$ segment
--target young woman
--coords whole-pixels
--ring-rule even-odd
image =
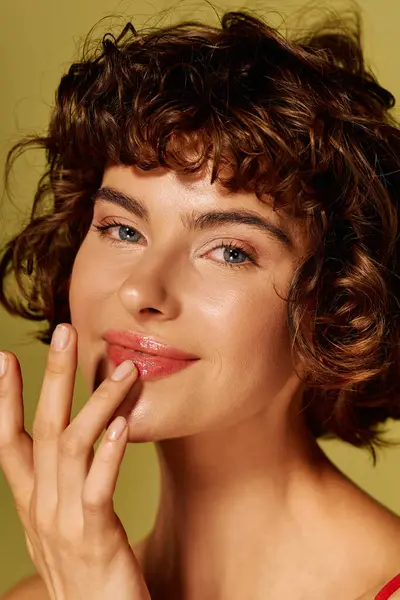
[[[38,576],[20,583],[6,598],[156,600],[379,600],[400,598],[400,518],[362,491],[328,460],[316,440],[330,435],[373,451],[381,441],[383,422],[400,417],[398,205],[400,198],[400,127],[388,113],[395,99],[364,66],[358,24],[353,31],[323,27],[300,39],[286,39],[260,19],[246,13],[232,12],[223,15],[220,28],[194,22],[138,33],[130,23],[116,40],[105,36],[101,50],[72,65],[60,83],[47,135],[23,139],[8,155],[6,174],[22,149],[38,145],[47,151],[48,168],[38,185],[30,224],[3,250],[1,300],[8,312],[47,322],[37,339],[51,346],[31,438],[24,429],[21,371],[15,354],[5,351],[0,383],[0,463],[11,488]],[[132,548],[111,501],[126,443],[155,441],[161,472],[161,496],[155,524],[149,535]],[[93,392],[80,414],[69,419],[77,364]],[[16,276],[20,292],[5,290],[6,274]],[[94,455],[93,445],[106,427],[107,431]]]

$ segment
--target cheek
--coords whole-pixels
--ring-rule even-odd
[[[198,419],[204,429],[215,427],[232,425],[281,403],[290,392],[293,373],[290,338],[286,322],[286,311],[287,303],[280,299],[268,281],[265,289],[253,287],[250,295],[248,287],[240,291],[218,294],[221,300],[208,305],[209,312],[197,311],[196,331],[208,348],[202,379],[197,387],[192,403],[201,407]],[[195,394],[200,393],[200,400]],[[212,402],[213,397],[219,401]],[[205,303],[201,303],[204,310]]]
[[[212,334],[211,342],[217,352],[218,370],[218,378],[221,378],[221,385],[226,386],[227,382],[230,390],[234,390],[235,397],[251,397],[262,399],[275,397],[283,388],[293,373],[293,363],[290,337],[287,325],[287,303],[275,292],[272,282],[267,281],[265,287],[254,286],[250,295],[248,288],[239,293],[225,296],[218,318],[214,315],[212,328],[207,330]],[[285,290],[276,285],[279,294],[285,298]]]
[[[72,271],[69,290],[69,299],[71,322],[77,332],[78,340],[78,362],[87,383],[92,388],[99,358],[96,354],[96,341],[92,336],[98,334],[101,325],[99,321],[104,310],[104,301],[113,293],[111,288],[115,283],[115,277],[107,277],[107,270],[97,252],[93,252],[89,243],[84,241],[76,256]],[[101,263],[102,267],[98,268]]]
[[[215,334],[216,339],[223,340],[223,354],[228,357],[231,362],[235,363],[248,373],[261,372],[269,376],[272,372],[276,374],[287,374],[292,365],[290,339],[286,321],[286,306],[281,305],[280,299],[264,298],[257,306],[245,304],[241,310],[226,311],[226,320],[220,319],[216,325]]]
[[[111,277],[111,269],[99,251],[99,247],[86,238],[82,244],[76,256],[73,267],[69,292],[69,298],[71,313],[73,324],[79,330],[80,328],[85,329],[85,324],[89,324],[96,316],[97,312],[96,307],[100,308],[102,302],[112,294],[118,284],[118,279],[116,270],[114,265]]]
[[[213,317],[213,323],[214,338],[224,345],[230,356],[236,356],[241,360],[247,356],[253,357],[258,356],[268,357],[290,355],[290,339],[287,324],[287,302],[278,296],[271,281],[266,280],[265,285],[256,285],[251,288],[238,289],[231,293],[224,295],[220,304]],[[281,297],[288,291],[276,286]]]

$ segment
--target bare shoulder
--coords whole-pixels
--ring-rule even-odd
[[[369,592],[369,593],[358,598],[355,600],[375,600],[377,596],[377,595],[380,591],[380,589],[377,589],[373,592]],[[389,598],[388,600],[400,600],[400,590],[397,590],[399,591],[393,593]]]
[[[386,582],[391,581],[387,579],[383,582],[377,587],[371,590],[367,593],[363,595],[356,599],[357,600],[376,600],[376,598],[379,593],[383,588]],[[391,594],[388,600],[400,600],[400,589]]]
[[[11,589],[2,596],[0,600],[50,600],[46,587],[41,577],[37,574],[23,579]]]

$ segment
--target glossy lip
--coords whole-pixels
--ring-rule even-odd
[[[116,345],[131,350],[142,352],[153,357],[160,357],[182,361],[199,359],[198,357],[171,346],[158,341],[152,337],[144,336],[127,331],[115,330],[108,330],[104,336],[104,339],[109,343],[107,344]],[[141,356],[139,352],[137,356]]]
[[[115,344],[107,344],[107,355],[109,359],[116,366],[127,360],[132,360],[137,367],[140,379],[144,381],[149,380],[162,378],[182,370],[186,368],[197,361],[197,359],[183,360],[172,359],[167,357],[149,354],[142,354],[133,349],[129,349]]]

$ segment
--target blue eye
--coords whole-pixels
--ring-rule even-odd
[[[139,239],[132,239],[137,236],[141,237],[141,234],[135,229],[131,227],[121,223],[114,221],[105,225],[99,225],[93,224],[93,228],[98,231],[100,236],[103,237],[111,238],[111,243],[117,243],[132,242],[136,243]],[[108,229],[109,230],[114,228],[118,228],[118,234],[120,239],[115,238],[108,233]]]
[[[257,265],[256,255],[241,247],[241,245],[237,242],[229,241],[220,243],[209,251],[214,252],[217,250],[223,250],[220,256],[221,260],[217,261],[223,266],[235,268],[254,266]]]
[[[256,254],[246,250],[237,242],[230,241],[225,243],[220,243],[209,251],[209,253],[219,249],[223,249],[222,260],[216,262],[220,265],[235,268],[257,266]],[[105,225],[100,225],[92,224],[93,228],[97,231],[101,237],[106,237],[110,243],[119,245],[120,244],[130,243],[134,244],[139,242],[139,240],[142,236],[138,230],[119,222],[113,221]],[[108,232],[112,229],[117,229],[119,240]]]
[[[120,226],[119,229],[118,233],[121,238],[121,241],[138,241],[131,238],[134,238],[139,232],[129,227],[125,226]]]

